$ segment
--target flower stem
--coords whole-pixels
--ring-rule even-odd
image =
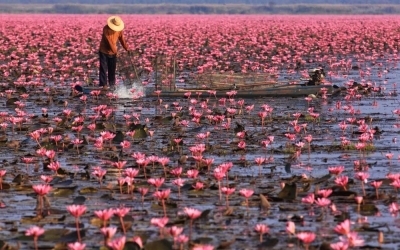
[[[165,201],[166,200],[162,199],[162,203],[164,215],[164,217],[167,217],[166,210]]]
[[[38,250],[38,245],[37,240],[38,242],[38,236],[34,236],[34,246],[35,250]]]
[[[121,225],[124,235],[126,234],[126,229],[124,223],[123,218],[124,217],[120,216],[120,221]]]
[[[79,221],[77,216],[75,220],[77,233],[78,239],[78,241],[81,242],[81,237],[79,227]]]

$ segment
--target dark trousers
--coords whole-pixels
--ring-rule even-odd
[[[116,55],[109,55],[99,52],[100,63],[99,76],[99,86],[107,86],[107,74],[108,76],[108,82],[109,86],[114,86],[115,84],[115,75],[117,58]]]

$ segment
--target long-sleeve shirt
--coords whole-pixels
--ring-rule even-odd
[[[119,40],[121,44],[125,50],[129,50],[123,35],[123,31],[114,31],[110,29],[108,25],[105,25],[104,29],[103,27],[102,39],[101,39],[99,51],[105,54],[112,55],[116,55],[117,53],[117,41]]]

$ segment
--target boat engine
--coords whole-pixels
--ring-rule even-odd
[[[309,69],[308,72],[310,79],[307,83],[307,85],[318,85],[322,82],[325,77],[325,73],[323,69],[321,68],[312,68],[314,69]]]

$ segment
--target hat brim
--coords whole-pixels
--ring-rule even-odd
[[[121,25],[117,26],[112,23],[112,19],[113,19],[117,16],[112,16],[110,17],[109,17],[107,21],[107,26],[108,24],[109,28],[115,31],[122,31],[124,28],[124,23],[121,18]]]

